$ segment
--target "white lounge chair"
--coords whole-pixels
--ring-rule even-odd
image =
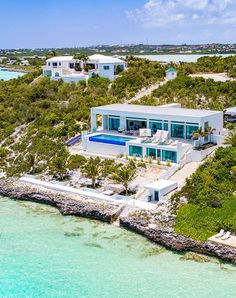
[[[222,240],[226,240],[230,238],[231,236],[230,232],[228,230],[225,235],[221,237]]]
[[[219,233],[216,235],[215,234],[215,238],[221,238],[225,233],[225,232],[222,228]]]

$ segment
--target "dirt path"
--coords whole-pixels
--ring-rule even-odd
[[[147,96],[151,94],[154,90],[158,89],[158,88],[168,82],[167,81],[166,78],[164,81],[153,84],[146,88],[143,88],[139,91],[138,91],[134,97],[130,99],[128,99],[124,102],[127,104],[137,100],[143,97],[143,96]]]

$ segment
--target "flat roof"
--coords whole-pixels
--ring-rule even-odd
[[[89,60],[95,60],[100,62],[98,63],[125,63],[124,61],[120,59],[115,57],[102,55],[98,54],[94,54],[94,55],[89,56]]]
[[[145,188],[153,189],[158,190],[165,189],[167,187],[172,186],[176,188],[178,186],[177,182],[169,180],[159,179],[161,180],[158,180],[152,183],[145,185]]]
[[[97,54],[95,54],[87,57],[89,58],[88,62],[94,61],[98,61],[100,63],[126,63],[122,60],[114,57]],[[72,57],[74,56],[54,56],[56,57],[52,57],[48,59],[46,60],[50,62],[57,61],[66,61],[77,60]]]
[[[233,107],[226,109],[225,114],[234,115],[236,115],[236,107]]]
[[[54,56],[56,57],[52,57],[46,60],[50,62],[51,61],[68,61],[73,60],[73,56]]]
[[[130,112],[142,114],[157,115],[163,115],[180,116],[201,117],[210,116],[219,113],[223,113],[219,111],[206,110],[188,109],[179,107],[157,106],[138,105],[130,104],[110,104],[112,105],[108,105],[96,107],[92,108],[93,111],[99,110],[98,111],[104,110],[102,111],[119,112]]]

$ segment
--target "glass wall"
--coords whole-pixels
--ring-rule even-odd
[[[156,159],[156,157],[157,153],[155,148],[147,148],[146,151],[147,156],[153,158],[151,159]]]
[[[198,130],[198,126],[192,125],[186,125],[186,139],[191,139],[192,137],[193,132],[197,131]]]
[[[120,118],[110,117],[109,118],[109,130],[118,130],[118,129],[120,126]]]
[[[147,128],[147,124],[146,120],[138,119],[127,119],[127,130],[139,130],[141,128]]]
[[[156,121],[150,121],[149,123],[149,127],[155,134],[157,130],[162,130],[162,122]]]
[[[177,152],[174,151],[162,150],[162,159],[163,161],[168,160],[172,161],[170,162],[175,162],[176,164],[177,160]]]
[[[143,155],[143,148],[138,146],[129,146],[129,154],[130,156],[134,156],[134,155],[138,157],[144,156]]]
[[[164,125],[164,130],[167,131],[168,131],[168,123],[165,122]]]
[[[159,157],[160,159],[161,155],[161,151],[160,149],[150,148],[146,148],[146,155],[152,157],[153,159],[157,159]]]
[[[183,124],[171,124],[171,137],[176,138],[185,138],[185,125]]]

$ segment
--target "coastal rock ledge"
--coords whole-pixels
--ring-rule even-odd
[[[43,187],[38,187],[21,182],[15,179],[0,179],[0,195],[19,200],[25,201],[29,201],[46,204],[55,207],[60,211],[62,215],[72,215],[95,219],[111,223],[119,218],[120,226],[140,234],[146,237],[150,240],[173,250],[180,251],[192,251],[197,253],[201,253],[217,257],[226,261],[230,261],[236,264],[236,249],[231,247],[217,244],[209,241],[205,242],[197,241],[185,236],[177,234],[173,228],[174,222],[172,218],[166,221],[165,217],[163,218],[155,211],[149,211],[140,209],[132,208],[127,212],[124,204],[81,196],[74,194],[69,194],[57,191],[53,191]]]
[[[167,248],[178,251],[190,251],[198,253],[205,254],[219,258],[223,260],[232,262],[236,264],[236,249],[232,247],[221,245],[210,241],[202,242],[194,240],[193,239],[176,233],[173,228],[162,224],[156,220],[153,220],[153,214],[148,211],[134,211],[136,212],[131,212],[125,217],[120,216],[120,225],[125,228],[136,232],[146,237],[150,240],[166,247]]]
[[[8,197],[14,199],[26,201],[30,201],[50,205],[58,209],[62,215],[71,215],[80,216],[88,218],[96,219],[107,222],[112,222],[117,219],[124,207],[122,204],[93,199],[74,194],[70,194],[51,190],[41,187],[40,188],[29,184],[22,183],[17,180],[13,179],[10,180],[0,179],[0,194]]]

